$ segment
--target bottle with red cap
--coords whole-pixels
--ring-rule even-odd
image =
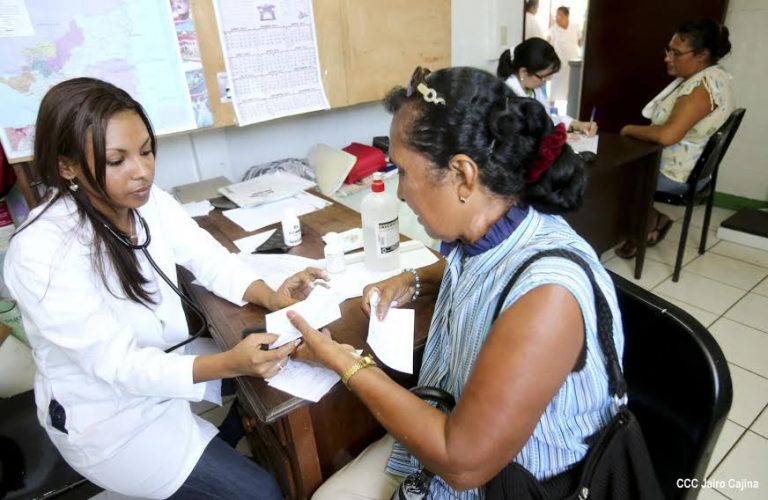
[[[361,204],[361,209],[365,263],[368,268],[375,271],[389,271],[399,268],[399,244],[400,240],[399,225],[399,201],[393,196],[386,192],[381,173],[373,173],[373,182],[371,186],[371,192],[364,197]]]

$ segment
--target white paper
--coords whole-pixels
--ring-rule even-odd
[[[339,376],[330,369],[320,366],[289,358],[285,367],[267,381],[270,386],[306,400],[317,402],[340,380]],[[357,351],[358,356],[362,353],[362,349]]]
[[[212,204],[207,200],[201,200],[203,201],[185,203],[182,206],[190,217],[194,217],[207,215],[213,208]]]
[[[578,133],[572,133],[568,135],[567,143],[572,147],[575,152],[579,152],[588,151],[597,154],[598,146],[598,135],[589,136]]]
[[[329,108],[322,82],[316,38],[312,0],[295,0],[276,2],[254,2],[250,0],[217,0],[214,4],[227,73],[229,77],[237,121],[241,126],[290,115]]]
[[[219,188],[218,192],[228,198],[240,207],[251,207],[288,198],[304,190],[314,187],[315,183],[298,176],[282,172],[276,172]]]
[[[32,389],[36,368],[33,358],[31,349],[16,338],[12,336],[8,336],[0,346],[0,397],[10,397]]]
[[[267,381],[270,386],[306,400],[317,402],[341,379],[334,371],[327,368],[306,363],[289,358],[285,367]]]
[[[186,347],[185,353],[192,355],[209,355],[221,353],[220,349],[215,343],[212,338],[208,338],[200,337],[189,343]],[[221,383],[221,379],[216,379],[205,382],[205,391],[202,399],[221,406],[222,404]]]
[[[270,238],[277,229],[272,229],[259,233],[232,241],[242,253],[251,253]]]
[[[312,328],[319,329],[336,320],[341,318],[338,296],[331,291],[321,286],[316,286],[307,299],[277,311],[270,313],[265,316],[267,332],[280,335],[269,347],[275,348],[297,339],[301,338],[301,334],[291,323],[287,316],[287,311],[293,311],[301,315]]]
[[[15,37],[34,36],[34,30],[31,22],[29,13],[24,0],[0,0],[0,37]]]
[[[298,216],[304,215],[315,211],[330,205],[330,202],[305,192],[301,192],[290,198],[250,208],[238,208],[224,211],[223,214],[228,218],[240,226],[243,230],[251,232],[267,226],[281,221],[286,208],[293,208]]]
[[[372,271],[365,266],[364,259],[364,252],[357,253],[345,256],[346,267],[343,272],[330,274],[329,284],[332,290],[345,299],[362,296],[363,289],[369,284],[377,282],[399,274],[406,268],[420,268],[437,262],[438,258],[419,241],[411,240],[400,244],[400,261],[398,267],[390,271]],[[322,259],[317,265],[324,267],[325,263]]]
[[[322,267],[318,261],[311,259],[299,256],[283,254],[239,254],[240,258],[259,273],[259,278],[263,280],[273,289],[279,288],[288,277],[309,267]]]
[[[371,294],[371,311],[367,341],[370,346],[376,354],[379,360],[395,370],[409,374],[413,374],[413,354],[415,315],[413,309],[403,309],[391,308],[384,320],[379,320],[375,313],[378,302],[378,294]]]

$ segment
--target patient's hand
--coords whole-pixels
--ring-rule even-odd
[[[382,281],[368,285],[364,288],[362,299],[361,308],[369,317],[371,313],[371,297],[376,291],[379,296],[378,305],[376,313],[379,319],[383,320],[387,313],[390,307],[399,307],[409,302],[415,290],[415,280],[412,273],[407,271]]]

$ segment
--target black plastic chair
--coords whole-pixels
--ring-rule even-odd
[[[628,386],[628,406],[640,422],[658,478],[667,499],[693,499],[698,495],[699,489],[678,487],[678,480],[693,479],[702,482],[716,442],[731,406],[733,396],[730,372],[722,351],[707,329],[686,312],[614,273],[610,273],[615,283],[624,326],[625,340],[623,367]]]
[[[677,253],[672,282],[678,282],[689,228],[694,205],[699,204],[706,200],[706,208],[699,250],[699,254],[703,254],[706,250],[706,243],[720,162],[724,156],[745,114],[745,108],[738,108],[733,112],[723,125],[708,141],[687,181],[688,189],[684,194],[676,194],[659,191],[655,192],[655,201],[676,205],[686,205],[681,236]],[[709,179],[708,183],[697,191],[696,187],[702,179]]]
[[[33,391],[29,391],[10,398],[0,398],[0,499],[46,499],[69,500],[89,498],[103,490],[82,477],[65,462],[38,422]]]

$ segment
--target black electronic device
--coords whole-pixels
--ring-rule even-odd
[[[256,248],[252,253],[284,253],[288,251],[289,247],[285,244],[281,227],[277,227],[272,235],[263,243]]]

